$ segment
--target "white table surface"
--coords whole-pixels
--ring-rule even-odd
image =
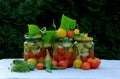
[[[64,70],[52,70],[52,73],[49,73],[44,70],[39,70],[35,69],[34,71],[22,73],[12,72],[9,70],[8,71],[8,67],[10,67],[10,63],[15,59],[1,59],[0,62],[0,79],[120,79],[120,60],[101,60],[101,64],[99,68],[97,69],[84,70],[80,69],[68,68]]]

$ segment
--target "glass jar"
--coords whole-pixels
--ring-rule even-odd
[[[31,58],[35,58],[37,61],[38,62],[44,62],[44,58],[46,54],[45,51],[43,42],[41,38],[29,37],[25,37],[24,48],[24,60],[26,61]]]
[[[77,58],[80,58],[83,62],[87,61],[87,59],[94,56],[94,47],[93,38],[91,37],[88,38],[90,39],[74,39],[76,40],[75,43],[75,49],[73,50],[76,50],[76,54]]]
[[[57,40],[54,44],[53,48],[53,52],[54,56],[53,54],[54,57],[52,58],[58,62],[61,62],[59,61],[63,60],[67,62],[67,67],[71,67],[73,63],[74,59],[73,58],[73,42],[69,40],[69,39],[65,37],[66,38],[57,39]],[[61,41],[61,39],[62,39],[62,40]]]

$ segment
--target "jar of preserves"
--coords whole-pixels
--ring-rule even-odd
[[[75,40],[75,49],[77,58],[79,58],[84,62],[89,58],[94,56],[94,47],[93,38],[91,37],[79,38],[81,37],[76,37]]]
[[[31,58],[35,58],[37,61],[38,62],[44,62],[44,58],[46,54],[45,52],[43,40],[41,38],[35,37],[25,37],[24,46],[24,60],[26,61]]]
[[[57,39],[55,43],[54,42],[53,51],[54,57],[52,58],[58,62],[58,63],[63,60],[67,62],[67,67],[71,67],[73,63],[74,59],[73,58],[73,43],[71,39],[70,41],[70,38],[65,37],[63,38]]]

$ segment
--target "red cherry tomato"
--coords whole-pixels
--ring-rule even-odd
[[[57,53],[60,55],[64,55],[65,51],[64,48],[57,48]]]
[[[68,63],[64,60],[60,60],[62,61],[59,61],[58,65],[61,67],[65,68],[64,69],[68,67],[67,64]]]
[[[40,70],[44,69],[44,64],[42,63],[38,63],[36,66],[37,69]]]
[[[52,60],[52,66],[58,66],[58,62],[56,60]]]
[[[83,62],[82,66],[80,67],[84,70],[89,70],[90,68],[90,64],[87,62]]]
[[[74,32],[70,30],[67,32],[67,37],[71,38],[74,37]]]
[[[86,57],[90,58],[94,56],[94,52],[92,51],[90,51],[88,56]]]
[[[93,58],[90,58],[86,61],[90,63],[90,67],[93,69],[97,69],[100,65],[101,62],[99,58],[95,57],[91,57]]]

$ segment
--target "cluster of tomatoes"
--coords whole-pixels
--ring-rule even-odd
[[[100,65],[101,62],[99,58],[95,57],[91,57],[93,58],[90,58],[86,61],[82,63],[81,68],[85,70],[93,69],[97,69]]]
[[[97,57],[95,57],[93,52],[89,52],[89,55],[85,57],[80,57],[78,60],[78,57],[75,61],[74,59],[73,66],[73,67],[79,69],[80,68],[84,70],[95,69],[96,69],[100,66],[101,62],[101,60]]]
[[[99,58],[95,57],[91,57],[93,58],[90,58],[86,61],[83,62],[82,60],[78,59],[74,60],[73,64],[73,68],[78,69],[88,70],[91,69],[95,69],[99,68],[101,62]],[[57,61],[53,59],[52,62],[52,67],[63,67],[63,69],[69,68],[68,67],[68,62],[65,60],[63,60]],[[40,70],[44,69],[44,64],[42,63],[38,63],[36,67],[39,71]],[[77,66],[75,66],[75,62],[77,61],[77,65],[76,63]]]
[[[67,67],[73,66],[72,65],[74,60],[73,56],[73,52],[67,51],[63,48],[57,48],[57,51],[55,52],[57,52],[55,56],[54,55],[54,60],[58,62],[63,61],[67,62],[66,65],[67,63]]]
[[[66,69],[67,67],[67,62],[64,60],[59,61],[59,62],[53,59],[51,63],[52,64],[52,68],[56,67],[55,68],[56,70],[61,69]],[[44,63],[38,63],[36,66],[37,69],[39,70],[43,70],[45,67]]]

